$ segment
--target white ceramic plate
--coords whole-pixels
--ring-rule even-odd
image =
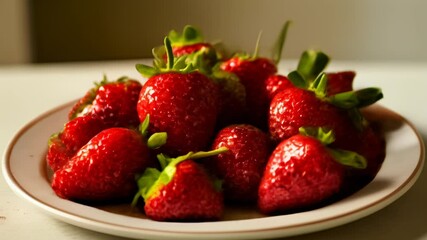
[[[386,151],[387,155],[384,163],[380,171],[374,180],[361,190],[351,196],[327,206],[315,210],[287,215],[265,217],[260,215],[253,210],[244,209],[228,211],[225,221],[194,223],[179,223],[157,222],[143,218],[137,214],[111,208],[104,208],[87,206],[59,198],[51,190],[46,173],[46,166],[44,160],[49,136],[63,128],[71,103],[54,109],[40,116],[22,128],[11,141],[4,155],[3,168],[3,174],[10,187],[20,196],[56,217],[71,224],[96,231],[125,237],[140,238],[213,239],[223,238],[232,239],[254,239],[280,237],[302,234],[338,226],[361,218],[381,209],[400,197],[414,184],[422,169],[424,161],[424,145],[420,136],[415,129],[413,125],[397,114],[382,107],[376,106],[375,115],[388,130],[386,134],[387,147]]]

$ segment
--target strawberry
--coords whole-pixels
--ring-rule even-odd
[[[219,87],[220,91],[220,107],[217,124],[217,129],[220,129],[224,127],[232,124],[243,123],[246,121],[246,90],[244,86],[236,75],[222,70],[217,65],[213,68],[210,76],[213,82]]]
[[[326,96],[327,79],[324,73],[320,74],[314,81],[309,83],[296,71],[289,73],[288,78],[298,87],[286,89],[275,96],[270,105],[269,126],[270,133],[275,140],[280,141],[290,137],[298,133],[298,129],[303,126],[322,127],[327,127],[333,130],[335,134],[337,143],[348,141],[358,130],[363,128],[363,119],[358,110],[360,108],[371,104],[377,101],[383,97],[380,89],[374,88],[369,88],[337,94],[330,96]]]
[[[327,73],[328,84],[327,89],[327,95],[331,96],[332,95],[353,90],[353,81],[355,77],[356,73],[353,71],[342,71],[340,72],[333,72]]]
[[[265,90],[265,80],[271,75],[276,73],[277,69],[273,62],[266,58],[262,58],[258,57],[254,58],[246,57],[240,57],[236,56],[226,61],[221,64],[221,68],[222,70],[236,74],[245,88],[246,94],[246,104],[248,109],[247,111],[251,110],[248,116],[249,123],[253,124],[258,127],[265,128],[266,117],[268,110],[268,102],[269,104],[267,93]]]
[[[137,127],[140,122],[136,110],[136,105],[142,85],[137,81],[123,77],[113,82],[109,82],[105,78],[93,88],[88,91],[84,97],[77,102],[69,113],[69,119],[71,120],[80,115],[90,115],[103,120],[106,125],[112,127]]]
[[[141,195],[145,201],[144,209],[146,216],[157,221],[197,221],[218,220],[222,216],[223,210],[223,197],[218,185],[214,183],[212,179],[200,164],[196,163],[193,159],[208,157],[227,150],[223,148],[208,152],[201,152],[195,153],[191,152],[185,155],[175,158],[169,158],[162,154],[157,155],[163,168],[162,172],[153,168],[148,168],[144,173],[137,181],[140,189],[136,195],[132,204],[136,206],[138,200]]]
[[[351,137],[349,141],[344,142],[336,146],[342,149],[356,152],[366,158],[367,166],[365,169],[346,168],[346,174],[345,185],[343,186],[344,194],[350,194],[360,189],[374,179],[380,169],[385,158],[385,148],[386,144],[383,135],[373,124],[369,124],[361,131]]]
[[[322,128],[312,129],[307,129],[301,128],[300,133],[289,138],[281,142],[272,153],[269,159],[263,176],[260,185],[258,195],[258,206],[260,211],[265,214],[286,213],[310,209],[318,207],[331,199],[339,193],[344,181],[344,168],[342,163],[353,167],[362,168],[366,166],[366,160],[360,155],[353,152],[329,148],[327,145],[334,141],[333,133]]]
[[[262,129],[265,129],[267,125],[267,121],[266,117],[268,113],[269,101],[268,93],[266,87],[266,81],[269,76],[276,74],[277,70],[277,63],[280,61],[282,48],[289,24],[289,22],[286,22],[276,44],[274,55],[272,59],[258,56],[258,42],[254,55],[250,56],[247,54],[237,54],[233,57],[225,61],[220,64],[220,69],[227,72],[233,73],[238,76],[246,91],[246,103],[248,116],[247,116],[249,123],[254,125]]]
[[[62,167],[72,156],[94,136],[108,127],[104,125],[104,123],[101,119],[95,118],[89,115],[77,117],[66,123],[64,127],[61,132],[55,134],[50,137],[48,147],[48,151],[46,157],[47,162],[51,169],[55,171]]]
[[[125,128],[110,128],[101,132],[94,137],[84,146],[61,168],[54,173],[51,185],[56,194],[62,198],[80,201],[100,201],[127,198],[135,191],[136,187],[134,180],[136,174],[142,172],[149,165],[149,150],[143,139],[142,135],[138,134],[136,131]]]
[[[218,132],[213,142],[212,149],[217,149],[223,147],[227,148],[228,151],[215,156],[205,162],[209,169],[219,178],[223,180],[224,195],[227,200],[238,202],[256,202],[258,187],[268,158],[270,153],[270,143],[268,135],[259,129],[253,126],[245,124],[233,125],[224,128]]]
[[[216,122],[219,110],[219,91],[218,86],[211,81],[207,76],[199,72],[195,65],[191,63],[185,64],[186,56],[179,58],[175,62],[172,54],[170,54],[170,42],[166,36],[165,43],[168,53],[168,65],[166,69],[152,67],[144,65],[138,64],[136,69],[143,75],[149,77],[147,81],[143,86],[137,105],[137,111],[140,119],[144,119],[148,113],[151,119],[150,125],[148,130],[150,133],[159,132],[167,132],[168,136],[168,142],[162,147],[161,151],[170,155],[180,155],[188,152],[201,150],[207,147],[213,135]]]
[[[147,117],[140,126],[140,132],[132,129],[115,127],[103,130],[94,136],[73,155],[61,165],[57,165],[53,175],[51,185],[56,194],[62,198],[80,201],[103,201],[120,199],[129,197],[136,190],[135,175],[143,172],[145,168],[153,166],[151,155],[149,149],[158,147],[165,143],[167,137],[165,133],[157,133],[152,135],[146,140],[146,130],[149,124],[149,117]],[[70,137],[70,139],[64,138],[64,143],[68,143],[70,147],[72,140],[81,145],[83,139]],[[77,117],[76,119],[82,118],[86,120],[89,116]],[[82,129],[74,130],[75,133],[84,130]],[[75,125],[80,127],[83,125]],[[77,148],[78,145],[73,145]]]

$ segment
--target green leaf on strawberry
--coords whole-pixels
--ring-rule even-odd
[[[145,201],[152,195],[157,193],[159,189],[168,184],[172,179],[175,173],[177,165],[182,162],[189,159],[198,159],[214,156],[229,150],[224,147],[220,148],[206,152],[205,151],[195,152],[190,152],[185,155],[180,156],[175,158],[171,158],[163,154],[160,154],[157,156],[163,171],[153,168],[147,168],[143,174],[137,178],[137,185],[139,186],[139,190],[135,196],[132,202],[132,206],[136,205],[141,196]]]
[[[150,122],[150,116],[148,113],[147,115],[139,127],[139,131],[146,140],[147,146],[151,149],[155,149],[159,148],[165,144],[167,140],[167,133],[165,132],[160,132],[154,133],[150,136],[148,136],[148,129]]]
[[[168,37],[170,40],[172,45],[175,46],[182,46],[194,44],[203,42],[205,40],[204,39],[200,31],[194,27],[190,25],[186,25],[183,30],[182,33],[178,33],[177,31],[173,30],[169,32]]]
[[[355,152],[339,149],[327,147],[329,152],[336,161],[343,165],[352,167],[354,168],[363,169],[367,167],[367,161],[365,157]],[[325,146],[329,145],[335,141],[335,138],[332,130],[320,127],[316,128],[306,127],[299,128],[300,134],[313,137],[319,140]]]
[[[297,67],[297,71],[306,79],[310,81],[314,80],[326,67],[328,64],[330,60],[329,56],[324,53],[320,51],[310,50],[308,50],[303,52],[301,56]]]

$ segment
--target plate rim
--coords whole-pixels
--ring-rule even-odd
[[[120,236],[143,237],[141,231],[150,236],[163,236],[171,234],[188,237],[195,235],[199,236],[205,236],[211,234],[225,234],[228,236],[236,234],[248,234],[290,230],[293,234],[286,235],[282,234],[279,236],[288,236],[300,234],[303,230],[305,234],[319,230],[304,231],[305,228],[315,225],[322,229],[332,228],[364,217],[382,209],[397,199],[408,191],[416,181],[421,173],[425,162],[425,145],[422,136],[413,123],[399,114],[389,109],[378,104],[374,104],[389,111],[390,111],[398,116],[404,124],[408,125],[416,137],[420,150],[416,166],[408,177],[396,188],[391,192],[381,198],[362,207],[326,218],[317,219],[307,222],[284,226],[271,227],[251,230],[241,230],[235,231],[231,230],[213,231],[209,232],[205,231],[201,232],[195,231],[178,231],[165,229],[161,231],[140,227],[126,226],[123,224],[118,224],[105,221],[91,217],[82,216],[71,211],[65,210],[44,201],[30,192],[22,186],[13,174],[10,168],[10,158],[16,144],[24,134],[36,124],[56,113],[72,106],[75,101],[72,101],[59,105],[39,115],[20,128],[9,142],[3,155],[2,164],[2,172],[7,184],[16,194],[46,211],[55,217],[59,217],[65,222],[85,228],[95,230],[84,226],[85,221],[90,226],[105,231],[112,227],[121,232],[128,231],[128,235],[119,234]],[[237,221],[242,222],[255,219],[243,219],[239,220],[227,220],[218,222]],[[330,225],[326,228],[322,228],[321,225]],[[108,232],[114,235],[118,235],[116,232]],[[270,218],[282,216],[266,216]],[[83,205],[87,207],[91,206]]]

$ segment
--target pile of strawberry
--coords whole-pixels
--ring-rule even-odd
[[[312,209],[334,201],[358,190],[374,178],[385,158],[385,141],[376,126],[365,119],[361,109],[383,98],[379,88],[367,88],[354,91],[352,85],[356,73],[349,71],[332,73],[323,71],[330,60],[324,53],[310,50],[303,53],[296,70],[286,75],[279,74],[277,68],[289,23],[287,21],[278,38],[275,55],[271,59],[243,54],[226,57],[211,44],[204,41],[199,32],[191,26],[186,26],[181,34],[171,30],[161,47],[153,48],[154,61],[152,66],[137,64],[136,69],[148,80],[143,84],[136,80],[123,78],[114,81],[102,80],[74,105],[69,114],[69,120],[61,131],[50,138],[46,160],[53,172],[51,186],[59,197],[85,203],[127,201],[142,209],[148,218],[160,221],[204,221],[221,219],[225,204],[250,204],[263,214],[280,214]]]

